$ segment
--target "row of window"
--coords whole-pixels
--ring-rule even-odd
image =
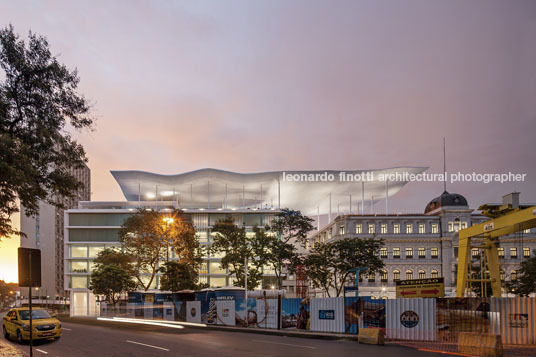
[[[414,255],[414,249],[408,246],[405,250],[405,259],[413,259]],[[417,254],[418,258],[422,259],[426,258],[426,248],[420,246],[417,250]],[[439,258],[439,248],[434,247],[430,249],[430,258]],[[399,247],[392,247],[392,258],[400,258],[401,250]],[[388,257],[388,248],[382,247],[380,250],[380,257],[387,259]]]
[[[370,273],[368,274],[364,274],[359,277],[359,281],[365,280],[369,282],[376,282],[376,273]],[[379,277],[381,282],[388,282],[388,273],[385,269],[379,272]],[[401,274],[400,270],[393,270],[393,281],[397,281],[400,280]],[[427,278],[425,270],[418,270],[416,277],[419,279],[425,279]],[[409,269],[405,273],[405,279],[414,279],[414,274],[413,270]],[[430,278],[439,278],[439,272],[435,269],[430,272]]]
[[[376,224],[370,222],[367,226],[367,234],[376,234]],[[388,234],[388,225],[385,223],[381,223],[379,233],[384,234]],[[361,234],[365,233],[363,224],[356,224],[355,233],[357,234]],[[393,224],[393,231],[390,233],[397,234],[401,234],[401,224]],[[405,234],[413,234],[413,224],[405,224]],[[418,224],[418,234],[426,234],[426,225],[421,223],[422,224]],[[437,223],[433,223],[435,224],[431,224],[431,229],[430,233],[434,234],[439,233],[439,227]],[[345,226],[341,225],[339,228],[339,235],[345,235]],[[329,236],[329,230],[328,233]]]
[[[516,259],[518,256],[518,248],[516,247],[511,247],[509,250],[511,259]],[[482,249],[480,248],[472,248],[471,252],[472,258],[476,258],[480,257]],[[530,248],[526,247],[522,248],[523,253],[523,257],[526,258],[530,258],[531,254],[531,252]],[[505,256],[505,251],[504,247],[499,247],[498,250],[498,254],[499,258],[504,258]]]

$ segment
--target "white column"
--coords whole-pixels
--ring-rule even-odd
[[[362,185],[362,195],[361,210],[361,214],[364,215],[364,192],[365,184],[363,180]]]
[[[387,216],[389,211],[388,208],[388,190],[389,188],[388,184],[388,180],[386,180],[386,196],[385,200],[386,214]]]
[[[329,193],[329,211],[328,224],[331,223],[331,217],[332,213],[331,208],[331,193]]]

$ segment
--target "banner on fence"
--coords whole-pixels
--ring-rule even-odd
[[[256,299],[257,326],[263,328],[277,328],[278,316],[278,299]]]
[[[165,301],[167,302],[163,302],[163,316],[164,320],[168,320],[171,321],[175,320],[175,311],[173,302],[169,302]]]

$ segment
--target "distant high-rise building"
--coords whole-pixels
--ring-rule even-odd
[[[20,223],[21,231],[25,233],[28,237],[21,237],[20,247],[41,249],[41,276],[42,285],[38,293],[39,296],[48,296],[52,299],[59,297],[69,296],[64,289],[64,210],[42,201],[39,204],[39,211],[37,215],[32,217],[27,217],[23,205],[21,208]],[[66,197],[58,196],[54,197],[54,201],[58,203],[62,203],[65,209],[77,208],[79,201],[89,201],[91,196],[90,179],[90,170],[86,165],[82,168],[78,169],[74,169],[70,172],[85,185],[80,189],[71,197]],[[27,288],[20,292],[23,296],[27,296]]]

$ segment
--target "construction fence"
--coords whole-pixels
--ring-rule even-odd
[[[101,316],[118,316],[156,320],[164,320],[254,328],[283,329],[345,334],[358,334],[361,328],[378,328],[383,331],[387,340],[396,343],[435,351],[460,352],[461,341],[467,339],[471,345],[471,336],[500,335],[505,355],[520,356],[536,355],[536,298],[406,298],[378,300],[367,297],[307,298],[256,297],[244,299],[243,294],[207,291],[184,296],[156,294],[150,298],[142,295],[129,297],[129,302],[119,304],[113,309],[101,302]]]

